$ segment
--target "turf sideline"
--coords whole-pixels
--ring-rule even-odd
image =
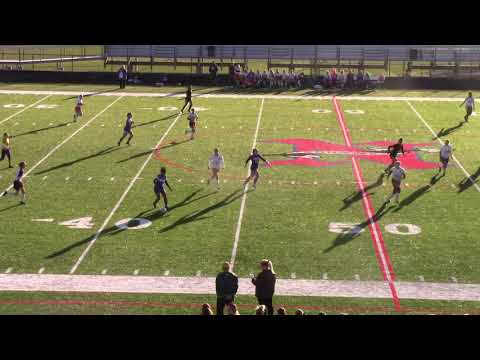
[[[55,292],[102,293],[148,294],[216,294],[215,277],[133,276],[103,275],[31,274],[0,274],[0,291]],[[387,283],[383,281],[327,280],[277,279],[275,295],[281,296],[332,297],[360,298],[391,299],[391,293]],[[480,301],[480,284],[443,283],[421,282],[395,282],[401,299],[428,300],[467,301]],[[239,278],[239,286],[238,295],[254,295],[255,289],[249,278]]]
[[[443,97],[409,97],[387,96],[348,96],[325,95],[311,96],[291,95],[255,94],[251,95],[237,94],[231,94],[225,93],[223,94],[196,94],[192,96],[195,98],[217,98],[240,99],[267,99],[322,100],[331,100],[335,97],[345,100],[384,101],[416,101],[423,102],[427,101],[438,102],[461,102],[465,98]],[[138,97],[160,97],[185,98],[184,92],[178,93],[156,93],[110,92],[99,93],[97,92],[82,92],[87,96],[115,96]],[[0,90],[0,95],[66,95],[77,96],[79,92],[71,91],[21,90]]]
[[[432,134],[433,136],[437,138],[438,142],[442,145],[443,145],[442,141],[439,139],[433,130],[430,126],[424,119],[418,111],[413,107],[409,101],[406,101],[410,108],[423,123]],[[455,156],[456,155],[452,154],[452,158],[457,164],[461,169],[465,175],[475,188],[480,192],[480,188],[478,184],[473,180],[472,181],[472,176],[470,175],[459,161]]]
[[[70,271],[70,274],[73,274],[86,256],[91,248],[100,236],[102,232],[105,228],[122,203],[132,187],[138,179],[145,168],[151,159],[157,148],[159,148],[162,143],[171,130],[183,113],[179,113],[156,145],[152,150],[150,154],[142,165],[137,173],[130,182],[126,189],[105,220],[90,242]]]
[[[375,218],[374,219],[375,210],[371,202],[368,194],[365,190],[363,176],[358,160],[354,155],[351,158],[355,177],[357,181],[357,186],[362,194],[362,202],[365,214],[367,217],[368,225],[373,242],[378,261],[379,261],[381,270],[383,274],[384,280],[388,282],[395,307],[396,310],[401,310],[398,294],[394,284],[395,276],[391,262],[386,248],[384,242],[381,230]],[[342,131],[346,145],[350,148],[352,145],[351,138],[338,102],[336,98],[333,98],[333,103],[336,115]]]
[[[101,115],[112,106],[122,98],[122,96],[118,97],[118,98],[97,114],[82,126],[65,139],[60,143],[58,144],[48,153],[40,160],[34,165],[31,167],[29,169],[24,175],[25,177],[27,176],[40,165],[55,152],[71,139],[78,133],[92,122]],[[6,191],[9,191],[13,186],[13,184],[6,189]]]
[[[26,107],[15,113],[0,121],[0,125],[1,124],[20,114],[38,104],[50,97],[52,96],[51,94],[46,96],[34,103],[29,105]]]
[[[230,262],[232,272],[234,267],[240,234],[241,226],[243,217],[249,184],[248,182],[244,189],[239,215],[235,236],[234,241]],[[253,139],[252,150],[255,148],[257,140],[259,129],[261,119],[263,112],[264,103],[264,99],[262,99],[257,119],[257,124]],[[247,177],[250,176],[250,167],[247,172]]]

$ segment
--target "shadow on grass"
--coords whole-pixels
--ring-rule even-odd
[[[458,193],[461,193],[469,188],[475,183],[477,183],[477,179],[480,175],[480,167],[479,167],[474,174],[473,174],[469,177],[464,178],[458,185],[459,191],[458,189]]]
[[[133,155],[128,158],[121,160],[117,161],[117,163],[121,163],[129,161],[143,156],[148,155],[153,151],[155,150],[149,150],[144,152],[143,152]],[[161,146],[160,149],[164,149],[172,147],[186,143],[190,141],[190,139],[186,139],[178,142],[171,142],[171,143],[164,146]]]
[[[175,113],[162,118],[158,119],[143,123],[137,124],[131,127],[134,128],[145,126],[148,125],[162,121],[164,121],[177,116],[178,114],[179,113]]]
[[[432,140],[436,140],[444,136],[446,136],[460,129],[465,123],[463,122],[459,122],[457,126],[452,127],[448,128],[447,129],[443,128],[437,133],[436,137],[432,138]]]
[[[363,195],[362,197],[363,192],[360,190],[358,191],[353,193],[344,199],[343,200],[344,204],[343,207],[338,211],[343,211],[349,207],[354,203],[362,199]],[[382,172],[376,181],[376,182],[369,185],[364,189],[366,194],[370,190],[382,185],[385,174],[386,173]],[[371,195],[374,193],[370,194]]]
[[[84,97],[88,97],[97,95],[110,92],[114,92],[120,90],[120,88],[116,88],[112,89],[99,91],[89,94],[85,94]],[[77,95],[76,96],[72,96],[64,99],[62,100],[70,100],[75,99],[79,96]],[[81,91],[80,90],[79,94],[80,96]]]
[[[6,211],[10,210],[19,206],[24,205],[20,203],[16,203],[18,204],[12,205],[11,206],[1,209],[0,208],[0,213]]]
[[[18,134],[12,135],[11,138],[15,138],[23,136],[32,134],[36,134],[39,132],[47,131],[53,129],[62,127],[66,126],[71,123],[69,121],[68,123],[64,123],[47,127],[41,128]]]

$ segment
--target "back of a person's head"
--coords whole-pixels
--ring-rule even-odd
[[[222,265],[222,270],[225,272],[229,272],[231,267],[230,263],[226,261],[226,263],[225,261]]]
[[[201,315],[213,315],[213,313],[211,309],[209,304],[207,303],[206,303],[202,305],[202,308]]]
[[[285,308],[281,307],[277,309],[277,315],[287,315],[287,312]]]
[[[255,314],[258,315],[266,315],[266,306],[264,305],[260,305],[256,307]]]
[[[305,315],[304,311],[302,309],[298,309],[295,311],[295,315]]]
[[[227,314],[230,315],[240,315],[239,311],[238,313],[238,308],[236,304],[232,303],[229,303],[227,307]]]

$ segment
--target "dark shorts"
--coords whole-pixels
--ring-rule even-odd
[[[191,129],[195,129],[196,127],[196,123],[195,121],[191,121],[189,122],[189,126]]]
[[[1,154],[1,156],[2,160],[5,156],[9,157],[11,156],[10,149],[2,149]]]
[[[473,107],[466,107],[466,111],[468,116],[469,116],[471,115],[473,111]]]
[[[401,189],[401,182],[396,180],[392,178],[392,184],[394,188],[394,193],[400,193]]]
[[[442,158],[440,155],[440,162],[445,165],[447,165],[449,161],[449,158]]]
[[[13,188],[17,191],[18,191],[23,188],[23,183],[21,181],[17,180],[16,179],[13,183]]]
[[[133,135],[132,131],[128,129],[124,129],[124,136],[128,135],[132,135],[133,137]]]
[[[154,191],[156,195],[166,195],[166,193],[164,189],[165,188],[154,188]]]
[[[390,157],[393,161],[394,160],[397,158],[398,154],[398,153],[392,152],[391,154],[390,152]]]
[[[191,104],[192,100],[191,97],[186,97],[185,99],[185,103],[189,103],[190,102]]]
[[[259,175],[258,168],[256,167],[254,168],[250,168],[251,174],[252,175],[254,176]]]
[[[75,113],[78,115],[82,115],[82,110],[81,106],[76,106],[75,109]]]

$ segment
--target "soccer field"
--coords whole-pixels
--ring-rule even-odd
[[[152,293],[172,293],[195,294],[198,303],[211,296],[212,281],[223,261],[231,260],[239,277],[245,280],[244,295],[251,295],[247,277],[258,272],[258,262],[265,257],[272,261],[279,280],[279,295],[285,297],[284,302],[315,305],[312,298],[348,298],[350,308],[360,307],[375,298],[394,311],[401,311],[402,305],[441,300],[444,311],[456,312],[461,301],[480,300],[479,240],[476,205],[480,196],[477,136],[480,132],[479,118],[476,114],[463,124],[464,109],[458,106],[462,101],[397,98],[393,100],[334,98],[216,95],[194,97],[194,107],[199,111],[198,134],[193,142],[183,133],[187,127],[186,114],[179,115],[183,97],[136,93],[101,93],[86,97],[83,118],[72,123],[75,94],[21,93],[15,90],[0,94],[0,131],[11,134],[14,169],[9,169],[6,160],[0,163],[0,183],[2,191],[11,185],[19,160],[27,161],[27,205],[19,205],[19,199],[9,196],[0,199],[0,274],[0,289],[12,298],[22,298],[20,291],[100,292],[90,284],[100,277],[113,283],[109,293],[149,292],[141,283],[147,278],[157,279],[160,289]],[[398,204],[383,204],[392,191],[391,181],[383,173],[390,160],[384,149],[403,137],[407,153],[398,157],[407,173]],[[168,193],[170,210],[165,215],[153,207],[153,179],[164,165],[173,191]],[[261,166],[258,187],[245,189],[242,182],[249,172],[244,163],[254,146],[273,166]],[[216,146],[224,156],[226,168],[221,175],[220,191],[208,185],[208,159]],[[455,150],[445,177],[433,178],[438,170],[438,151],[443,140],[449,139]],[[131,145],[118,145],[127,112],[132,112],[135,123]],[[57,277],[69,274],[85,280],[80,290],[69,286],[55,288]],[[116,276],[132,280],[135,291],[123,285],[113,289]],[[47,279],[49,285],[33,286],[27,274],[36,274],[33,283]],[[162,281],[167,282],[170,290],[162,290]],[[13,312],[3,307],[0,300],[0,312]]]

